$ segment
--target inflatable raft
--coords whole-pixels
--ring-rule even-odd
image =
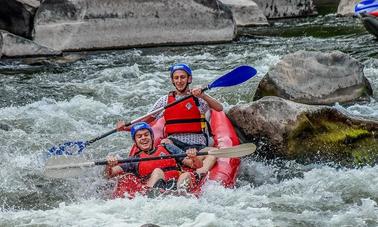
[[[366,30],[378,38],[378,1],[376,0],[365,0],[355,5],[355,14],[360,17],[363,24]]]
[[[235,186],[237,176],[240,164],[240,158],[218,158],[216,163],[206,176],[202,180],[190,193],[198,197],[201,193],[201,186],[208,180],[212,180],[220,182],[224,186],[230,188]],[[238,137],[230,121],[227,117],[224,112],[211,111],[211,121],[210,123],[214,141],[214,147],[225,148],[235,146],[240,144]],[[122,197],[134,198],[137,193],[146,194],[146,188],[139,178],[132,174],[125,174],[118,178],[117,184],[113,193],[113,198]],[[159,143],[163,137],[164,119],[162,118],[152,124],[155,137],[155,145],[159,144]],[[131,157],[136,151],[135,146],[130,152]]]
[[[366,30],[371,34],[372,34],[378,38],[378,17],[370,14],[361,14],[361,20]],[[378,12],[377,10],[377,14],[378,16]]]

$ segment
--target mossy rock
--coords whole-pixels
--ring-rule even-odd
[[[328,162],[332,162],[338,165],[349,166],[374,165],[378,160],[378,121],[373,119],[365,119],[351,115],[340,109],[327,106],[318,106],[302,104],[283,99],[278,97],[270,96],[251,103],[232,107],[228,112],[228,116],[243,136],[246,142],[252,142],[260,144],[257,153],[266,158],[274,158],[278,157],[286,159],[293,159],[303,163],[311,163],[320,161]]]
[[[320,114],[316,114],[312,116],[308,116],[303,114],[300,118],[291,134],[287,137],[287,146],[289,157],[302,160],[315,160],[332,161],[347,166],[371,165],[375,164],[378,159],[378,140],[375,136],[374,131],[370,131],[362,125],[352,123],[351,121],[345,121],[342,119],[337,120]]]

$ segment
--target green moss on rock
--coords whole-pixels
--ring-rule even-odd
[[[318,140],[319,142],[326,143],[348,143],[348,141],[355,140],[359,138],[365,137],[370,135],[370,133],[366,130],[365,129],[353,128],[344,124],[338,122],[338,123],[326,121],[327,120],[322,120],[321,125],[326,128],[325,132],[319,134],[315,136],[315,140]]]
[[[341,120],[329,119],[323,116],[313,116],[310,118],[304,114],[301,115],[288,136],[287,145],[288,155],[292,158],[300,160],[309,160],[318,159],[330,161],[334,161],[341,164],[351,166],[349,165],[356,166],[374,164],[378,158],[378,141],[375,137],[373,132],[370,132],[361,126],[346,123]]]

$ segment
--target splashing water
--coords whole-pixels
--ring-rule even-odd
[[[69,141],[86,141],[114,128],[117,120],[122,119],[129,121],[146,114],[158,97],[165,94],[172,88],[168,75],[168,66],[175,62],[186,62],[193,67],[194,86],[208,83],[219,76],[242,64],[254,66],[259,74],[241,86],[214,90],[209,93],[219,100],[228,108],[238,104],[250,102],[260,80],[283,55],[300,50],[330,51],[336,49],[341,50],[360,60],[365,66],[364,72],[373,87],[374,93],[371,102],[347,107],[335,106],[356,115],[378,118],[378,105],[375,100],[378,83],[377,44],[367,33],[355,32],[358,25],[354,18],[346,22],[331,15],[326,17],[316,17],[311,23],[305,22],[295,25],[283,22],[270,29],[286,35],[267,37],[257,29],[246,29],[245,36],[231,44],[154,48],[118,51],[98,52],[85,56],[77,62],[64,64],[28,65],[19,60],[3,61],[0,67],[0,171],[0,226],[139,226],[148,222],[164,226],[363,226],[378,226],[378,193],[378,167],[366,167],[358,169],[338,169],[323,165],[301,165],[291,161],[277,165],[249,159],[243,160],[237,188],[227,189],[214,182],[208,182],[205,186],[204,193],[200,198],[164,196],[153,199],[138,196],[134,200],[122,199],[111,200],[110,195],[115,182],[105,180],[102,176],[103,167],[90,168],[83,177],[60,180],[47,178],[43,175],[44,155],[52,146]],[[128,133],[116,133],[87,147],[84,152],[94,159],[102,159],[109,153],[125,155],[132,143]],[[326,36],[306,34],[313,23],[322,23],[326,29],[336,25],[349,31],[338,35]]]

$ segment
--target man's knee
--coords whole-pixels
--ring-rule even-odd
[[[186,173],[182,173],[179,178],[179,181],[189,178],[190,178],[190,173],[188,172],[184,172]]]
[[[152,178],[153,176],[156,177],[164,177],[164,173],[162,169],[159,168],[155,168],[157,169],[154,169],[151,175]]]
[[[206,160],[208,160],[210,162],[215,162],[216,161],[216,157],[211,155],[207,155],[205,159]]]

